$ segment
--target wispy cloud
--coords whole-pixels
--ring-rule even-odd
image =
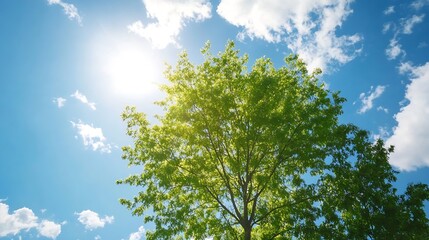
[[[86,124],[80,120],[77,123],[70,121],[73,127],[77,129],[78,133],[82,139],[85,146],[87,146],[91,147],[93,151],[99,151],[103,153],[111,153],[111,148],[112,148],[110,144],[106,143],[106,139],[103,133],[101,128],[97,128],[92,126],[93,125]]]
[[[0,202],[0,237],[4,237],[10,235],[16,235],[22,231],[27,231],[34,228],[37,229],[40,235],[48,238],[55,239],[58,237],[61,232],[61,225],[47,220],[42,220],[40,223],[38,218],[31,209],[25,207],[16,210],[11,214],[9,214],[9,207],[7,204]]]
[[[144,24],[139,20],[128,26],[129,31],[134,33],[150,41],[153,47],[161,49],[165,48],[170,44],[180,47],[180,45],[177,41],[177,37],[187,22],[194,21],[201,21],[211,17],[211,5],[209,1],[205,0],[190,0],[186,1],[166,0],[144,0],[143,2],[145,6],[148,18],[156,20],[155,22]]]
[[[357,45],[363,40],[362,36],[358,34],[348,35],[337,35],[337,31],[346,19],[353,12],[350,8],[351,0],[334,0],[320,1],[316,0],[304,1],[284,0],[286,1],[267,1],[263,0],[245,1],[222,0],[217,9],[218,14],[224,18],[230,23],[238,27],[242,27],[243,31],[239,34],[239,38],[249,37],[250,39],[257,38],[265,40],[272,43],[285,43],[289,49],[298,54],[307,63],[310,70],[317,68],[327,71],[331,68],[348,62],[355,58],[361,52],[361,48]]]
[[[393,60],[397,58],[397,57],[401,55],[405,56],[406,52],[402,48],[402,46],[399,41],[401,35],[409,35],[413,33],[413,30],[416,25],[423,22],[426,14],[406,14],[409,16],[402,18],[400,18],[393,22],[388,22],[383,25],[382,33],[384,34],[391,30],[393,33],[393,37],[390,39],[389,44],[385,51],[386,55],[389,60]],[[429,4],[429,0],[418,0],[406,6],[409,10],[410,6],[418,12],[421,8],[427,4]],[[385,15],[389,15],[385,13],[388,13],[394,11],[394,6],[389,6],[384,12]],[[398,5],[400,6],[404,6],[406,5]]]
[[[423,22],[423,20],[425,16],[426,15],[423,14],[419,15],[414,15],[411,17],[407,19],[404,19],[402,23],[403,28],[402,31],[403,34],[412,34],[413,32],[412,30],[415,25],[419,23]]]
[[[423,41],[419,43],[417,47],[420,48],[424,48],[428,46],[428,44],[424,41]]]
[[[395,7],[394,6],[390,6],[383,11],[384,15],[389,15],[395,13]]]
[[[57,97],[59,98],[54,98],[52,102],[57,105],[58,108],[60,108],[64,107],[66,101],[67,100],[61,97]]]
[[[401,170],[410,171],[421,167],[425,167],[429,166],[429,142],[426,140],[429,139],[429,124],[427,124],[427,119],[429,119],[429,98],[427,93],[429,92],[429,61],[427,63],[421,66],[415,66],[407,65],[406,69],[410,72],[411,82],[407,85],[405,98],[409,103],[401,108],[400,112],[395,115],[395,120],[397,121],[397,125],[393,130],[393,134],[386,142],[387,145],[395,145],[395,151],[391,156],[390,163]]]
[[[392,27],[392,23],[387,23],[383,24],[382,34],[383,33],[384,34],[388,32]]]
[[[379,127],[378,129],[378,133],[374,134],[373,135],[374,142],[375,141],[379,140],[377,139],[385,140],[388,136],[389,138],[390,133],[386,127]]]
[[[419,10],[423,7],[427,5],[429,5],[429,0],[417,0],[411,3],[411,7],[415,9],[415,10]]]
[[[64,12],[68,17],[71,20],[76,20],[81,26],[82,22],[82,19],[78,12],[77,6],[76,8],[75,5],[68,3],[64,2],[61,0],[47,0],[49,5],[58,5],[62,7]]]
[[[402,46],[395,37],[390,40],[389,46],[385,51],[385,53],[389,60],[393,60],[397,58],[400,54],[404,55],[406,54],[404,50],[403,51]]]
[[[385,113],[388,113],[389,112],[387,108],[380,106],[378,106],[377,109],[377,111],[381,111]]]
[[[94,105],[97,105],[93,102],[90,102],[85,95],[84,95],[77,90],[70,96],[80,101],[88,106],[93,110],[96,110],[96,106]]]
[[[362,103],[362,105],[360,109],[358,111],[359,114],[362,114],[373,108],[373,104],[374,100],[378,98],[382,95],[385,90],[386,87],[380,85],[375,88],[375,90],[373,86],[371,86],[371,90],[366,93],[361,93],[359,97]]]
[[[106,223],[110,224],[114,222],[114,217],[112,216],[105,216],[104,218],[100,218],[98,214],[98,213],[95,212],[90,210],[84,210],[84,211],[74,214],[78,215],[78,221],[84,225],[86,229],[91,230],[104,227]]]
[[[140,226],[137,232],[131,233],[129,237],[129,240],[138,240],[142,239],[142,238],[145,234],[145,228],[142,226]]]

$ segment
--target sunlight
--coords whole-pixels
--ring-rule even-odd
[[[158,89],[156,82],[157,75],[159,74],[160,69],[156,66],[155,62],[145,49],[137,44],[128,43],[116,46],[103,60],[104,71],[108,80],[109,86],[112,92],[116,94],[132,97],[139,97],[151,94]]]

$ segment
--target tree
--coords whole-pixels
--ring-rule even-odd
[[[388,162],[388,156],[393,149],[386,149],[381,140],[374,144],[369,141],[368,133],[352,125],[339,124],[338,118],[342,113],[341,104],[346,100],[328,89],[316,79],[321,70],[309,74],[304,63],[296,55],[285,58],[286,65],[276,69],[268,58],[259,58],[248,72],[247,67],[248,55],[239,56],[233,42],[228,42],[225,51],[213,56],[210,52],[210,45],[206,44],[202,51],[205,61],[199,65],[193,65],[189,60],[186,52],[181,55],[176,67],[167,66],[166,77],[171,83],[163,87],[167,95],[165,100],[157,103],[164,108],[165,114],[157,117],[159,124],[150,124],[144,113],[139,112],[133,107],[127,107],[122,116],[127,123],[127,134],[135,140],[134,145],[123,148],[123,158],[128,160],[130,165],[140,165],[144,167],[141,174],[133,175],[117,183],[142,187],[140,192],[132,200],[120,199],[121,203],[130,209],[134,215],[145,216],[143,221],[155,223],[155,230],[147,234],[147,239],[202,239],[210,237],[217,239],[337,239],[362,239],[373,238],[382,239],[393,229],[402,234],[396,224],[404,224],[404,219],[412,219],[420,223],[414,233],[427,236],[428,223],[422,205],[429,197],[427,185],[411,185],[408,195],[398,196],[391,183],[395,181],[395,174]]]

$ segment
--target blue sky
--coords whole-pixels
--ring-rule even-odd
[[[142,169],[127,167],[127,163],[121,159],[121,146],[133,143],[125,134],[125,126],[119,117],[126,105],[133,105],[150,116],[162,111],[152,103],[164,96],[156,87],[166,81],[163,76],[164,63],[174,64],[179,53],[186,48],[192,61],[197,63],[203,60],[199,51],[209,39],[213,52],[221,51],[228,39],[235,40],[237,48],[250,55],[251,62],[262,56],[270,57],[277,66],[281,66],[285,56],[295,52],[305,60],[310,69],[321,68],[324,73],[320,78],[334,91],[341,91],[341,95],[347,98],[341,122],[350,122],[370,131],[374,139],[381,138],[396,146],[396,151],[391,157],[390,163],[400,171],[396,187],[402,190],[410,182],[429,182],[429,64],[429,0],[398,1],[307,0],[303,1],[281,0],[264,1],[220,0],[216,1],[198,0],[177,1],[169,0],[86,1],[82,0],[1,0],[0,5],[0,107],[2,111],[0,121],[0,239],[144,239],[144,232],[152,227],[143,224],[141,218],[132,216],[117,200],[122,197],[132,197],[138,189],[115,185],[115,181]]]

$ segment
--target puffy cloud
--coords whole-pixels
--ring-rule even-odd
[[[140,226],[137,232],[131,233],[129,239],[130,240],[139,240],[144,236],[145,232],[145,230],[143,226]]]
[[[394,6],[390,6],[383,11],[384,15],[389,15],[395,13],[395,9]]]
[[[423,14],[418,16],[417,15],[413,15],[413,16],[409,18],[404,20],[402,23],[403,28],[402,33],[407,34],[412,34],[412,28],[417,24],[423,22],[425,15]]]
[[[411,62],[407,61],[408,62],[401,62],[399,66],[398,67],[399,73],[401,74],[405,74],[411,72],[412,72],[414,67],[413,67]]]
[[[429,61],[424,65],[410,68],[411,74],[411,81],[407,86],[405,97],[409,104],[401,108],[400,112],[395,115],[395,120],[397,121],[397,125],[393,130],[393,134],[386,142],[387,145],[395,145],[395,151],[391,156],[390,163],[401,170],[410,171],[422,167],[429,166],[429,144],[427,140],[429,137],[429,126],[427,123],[427,119],[429,119],[429,98],[427,94],[429,91]]]
[[[30,208],[21,208],[16,210],[11,214],[9,214],[9,206],[3,203],[0,203],[0,237],[6,236],[10,234],[14,235],[18,234],[22,230],[28,230],[37,226],[37,221],[38,219]]]
[[[406,54],[404,50],[400,47],[403,47],[398,42],[395,37],[390,40],[389,46],[385,51],[386,54],[389,60],[393,60],[397,58],[400,54],[404,55]]]
[[[97,128],[92,126],[93,125],[86,124],[80,120],[79,119],[78,123],[71,121],[72,126],[78,130],[78,133],[81,137],[85,146],[89,146],[91,147],[93,151],[99,151],[105,153],[111,153],[111,145],[106,143],[106,139],[103,133],[101,128]]]
[[[61,225],[51,221],[45,220],[43,220],[38,226],[37,228],[39,232],[40,235],[48,238],[55,239],[58,237],[61,232]]]
[[[114,217],[112,216],[105,216],[104,218],[100,218],[98,214],[99,213],[94,212],[90,210],[85,210],[83,211],[75,214],[79,216],[78,221],[84,225],[86,229],[91,230],[98,228],[103,228],[107,222],[109,224],[113,223]]]
[[[359,114],[362,114],[373,108],[373,101],[381,96],[383,92],[384,92],[386,87],[384,86],[377,86],[374,90],[373,86],[371,86],[371,90],[366,93],[361,93],[359,97],[362,102],[362,106],[358,111]]]
[[[170,0],[143,0],[147,13],[147,17],[155,20],[155,22],[149,23],[145,26],[141,21],[137,21],[128,26],[129,31],[134,33],[150,41],[153,46],[157,48],[162,49],[166,47],[170,44],[180,47],[176,40],[180,32],[188,21],[201,21],[211,17],[211,4],[206,0],[186,0],[182,1]]]
[[[256,0],[252,1],[236,0],[222,0],[217,9],[218,14],[235,26],[244,28],[243,32],[239,33],[239,38],[247,37],[254,38],[259,38],[274,43],[285,42],[290,50],[300,55],[308,65],[309,69],[313,70],[318,67],[324,70],[335,64],[344,64],[352,60],[356,55],[360,53],[361,49],[356,47],[357,43],[361,42],[362,38],[359,34],[337,36],[336,31],[340,27],[347,17],[353,11],[348,7],[353,0],[327,0],[323,1],[315,0],[302,1],[286,0]]]
[[[89,101],[86,96],[81,93],[77,90],[70,96],[80,101],[88,106],[93,110],[96,110],[95,103],[93,102],[89,102]]]
[[[47,0],[49,5],[58,5],[62,7],[65,14],[67,15],[70,20],[75,20],[80,24],[82,24],[82,19],[78,12],[78,9],[72,4],[63,2],[62,0]]]
[[[61,97],[57,97],[59,98],[54,98],[52,102],[57,105],[58,108],[61,108],[65,105],[66,99],[65,99]]]
[[[9,207],[7,204],[0,202],[0,238],[9,235],[15,235],[23,231],[27,231],[33,228],[36,228],[41,236],[54,239],[61,233],[61,225],[47,220],[42,220],[39,224],[38,218],[31,209],[27,208],[21,208],[16,210],[11,214],[9,214]]]

